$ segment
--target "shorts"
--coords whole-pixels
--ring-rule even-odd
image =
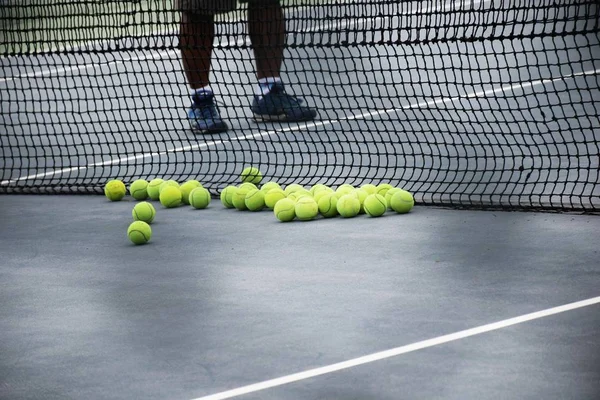
[[[258,1],[267,4],[279,3],[279,0],[175,0],[174,3],[175,8],[180,11],[184,11],[206,15],[214,15],[233,11],[238,7],[238,3],[245,3]]]

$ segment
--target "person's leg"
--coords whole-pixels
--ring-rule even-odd
[[[254,51],[258,83],[256,93],[251,107],[255,120],[270,121],[276,120],[283,121],[302,121],[315,119],[316,111],[308,107],[301,105],[302,100],[285,93],[280,76],[285,47],[285,22],[283,10],[278,0],[245,0],[248,4],[248,30]]]
[[[248,6],[248,30],[254,51],[256,66],[256,71],[258,79],[269,78],[279,78],[284,53],[285,35],[285,25],[282,7],[278,1],[262,0],[250,0]]]
[[[183,65],[185,74],[189,85],[192,90],[203,88],[209,85],[209,78],[212,52],[215,32],[214,23],[214,15],[208,15],[196,14],[185,10],[182,15],[179,38]]]
[[[227,125],[221,118],[215,106],[213,93],[209,86],[210,67],[215,33],[214,20],[214,14],[195,13],[189,10],[183,10],[182,15],[179,38],[184,72],[191,90],[192,105],[188,111],[188,117],[191,129],[197,133],[213,133],[222,132],[228,129]]]

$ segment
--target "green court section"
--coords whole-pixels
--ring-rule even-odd
[[[0,52],[5,55],[42,52],[54,49],[60,50],[89,42],[109,40],[121,37],[145,35],[165,29],[174,29],[176,14],[166,11],[172,0],[158,1],[55,1],[50,3],[43,0],[15,1],[9,0],[6,5],[2,6],[3,24]]]
[[[64,51],[72,47],[79,47],[91,43],[130,37],[153,35],[174,35],[179,25],[180,15],[173,10],[173,0],[110,0],[106,1],[90,0],[52,0],[5,0],[0,5],[0,55],[11,55],[52,51]],[[241,13],[243,6],[238,11],[219,16],[217,20],[239,20],[245,18]],[[317,2],[317,0],[290,0],[282,2],[288,7],[297,7]],[[322,5],[329,1],[320,1]]]

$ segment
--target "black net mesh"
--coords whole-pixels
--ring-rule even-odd
[[[354,184],[388,182],[413,192],[417,203],[443,206],[593,211],[600,209],[599,164],[600,155],[599,8],[596,1],[532,0],[449,1],[439,0],[405,2],[381,0],[311,1],[281,1],[285,20],[285,47],[281,76],[287,93],[319,112],[316,120],[297,122],[256,122],[251,108],[258,85],[255,52],[273,47],[273,15],[262,12],[279,6],[265,2],[239,5],[234,11],[216,15],[210,84],[218,111],[230,129],[220,133],[194,133],[186,116],[192,100],[182,54],[197,68],[200,63],[207,17],[197,13],[181,28],[182,15],[170,1],[129,1],[1,0],[1,124],[0,193],[100,193],[107,179],[198,179],[214,194],[237,180],[243,166],[258,166],[267,178],[283,184]],[[180,32],[195,32],[196,37],[180,37]],[[269,31],[265,41],[256,35]]]

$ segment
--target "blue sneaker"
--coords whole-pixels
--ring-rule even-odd
[[[274,83],[271,88],[269,93],[263,96],[255,95],[254,100],[251,107],[255,120],[260,121],[280,121],[293,122],[313,120],[317,114],[316,110],[301,104],[303,100],[285,93],[283,83]]]
[[[228,126],[221,118],[216,107],[214,100],[214,94],[210,93],[201,93],[192,95],[192,104],[188,112],[188,117],[192,131],[199,134],[227,132]]]

